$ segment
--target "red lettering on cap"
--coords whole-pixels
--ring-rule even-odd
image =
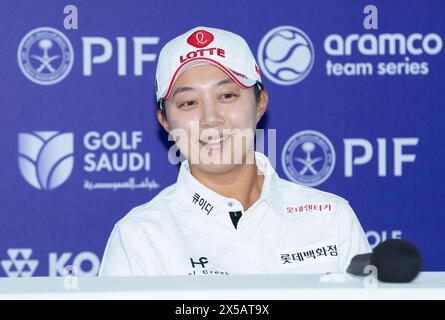
[[[179,58],[180,63],[182,63],[188,60],[193,59],[197,57],[201,57],[208,56],[217,55],[223,58],[225,57],[225,50],[224,50],[220,48],[207,48],[205,49],[200,49],[195,51],[191,51],[185,54],[185,57],[181,55]]]
[[[187,42],[188,44],[198,48],[202,48],[207,46],[208,45],[214,40],[214,35],[209,32],[205,30],[198,30],[193,33],[187,38]]]
[[[255,70],[260,77],[261,79],[261,75],[260,70],[256,64],[255,66]]]

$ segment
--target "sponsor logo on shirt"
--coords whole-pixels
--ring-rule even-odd
[[[206,199],[202,198],[198,193],[194,193],[192,201],[194,204],[199,206],[201,210],[205,210],[207,213],[207,215],[210,214],[210,213],[214,207],[213,205],[209,203]]]
[[[317,204],[314,203],[310,204],[303,204],[295,206],[286,206],[285,210],[286,214],[290,214],[291,215],[295,214],[310,213],[332,213],[334,208],[333,204],[329,203],[325,203]]]
[[[283,266],[289,265],[300,266],[317,263],[336,262],[338,258],[339,254],[338,247],[336,243],[332,241],[298,248],[286,248],[280,250],[279,254],[280,264]]]
[[[206,265],[208,263],[208,259],[205,257],[200,257],[198,261],[199,262],[194,261],[191,257],[190,260],[193,268],[195,268],[196,265],[201,265],[202,268],[205,268],[205,263]]]
[[[220,270],[220,267],[211,267],[209,268],[205,265],[209,263],[209,262],[207,257],[201,257],[197,259],[190,258],[190,262],[193,269],[192,271],[187,274],[192,275],[229,275],[229,272],[224,271]]]

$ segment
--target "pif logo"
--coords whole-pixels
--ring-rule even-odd
[[[17,55],[19,67],[23,73],[27,78],[35,83],[42,85],[51,85],[61,81],[68,75],[73,65],[74,57],[74,52],[70,41],[65,35],[56,29],[48,27],[43,27],[32,30],[24,36],[19,45]]]
[[[211,43],[214,39],[214,35],[209,32],[205,30],[198,30],[193,33],[187,38],[187,43],[192,46],[199,48],[201,48],[205,47]]]
[[[335,166],[335,151],[333,145],[327,137],[318,131],[310,130],[305,130],[296,133],[289,138],[283,148],[281,157],[283,169],[286,175],[291,181],[308,186],[316,186],[327,180],[331,174]]]

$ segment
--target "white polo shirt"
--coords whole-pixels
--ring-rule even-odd
[[[99,276],[199,275],[263,274],[345,272],[353,255],[372,252],[363,230],[354,212],[346,200],[336,195],[296,184],[280,178],[265,155],[255,151],[256,166],[265,176],[263,188],[259,199],[246,212],[238,200],[225,197],[209,189],[191,175],[188,161],[182,162],[176,183],[166,188],[150,201],[133,209],[115,225],[107,244],[100,269]]]

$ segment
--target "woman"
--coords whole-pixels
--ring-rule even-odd
[[[157,113],[159,122],[172,137],[184,157],[176,183],[166,188],[150,201],[133,209],[115,225],[105,251],[99,275],[119,276],[140,275],[207,275],[344,272],[354,255],[370,252],[370,248],[359,222],[347,201],[335,195],[299,185],[280,178],[264,154],[254,151],[254,135],[257,124],[267,110],[268,94],[263,88],[259,69],[250,49],[244,39],[230,32],[213,28],[197,27],[175,38],[165,45],[160,53],[156,73],[156,93],[159,106]]]

